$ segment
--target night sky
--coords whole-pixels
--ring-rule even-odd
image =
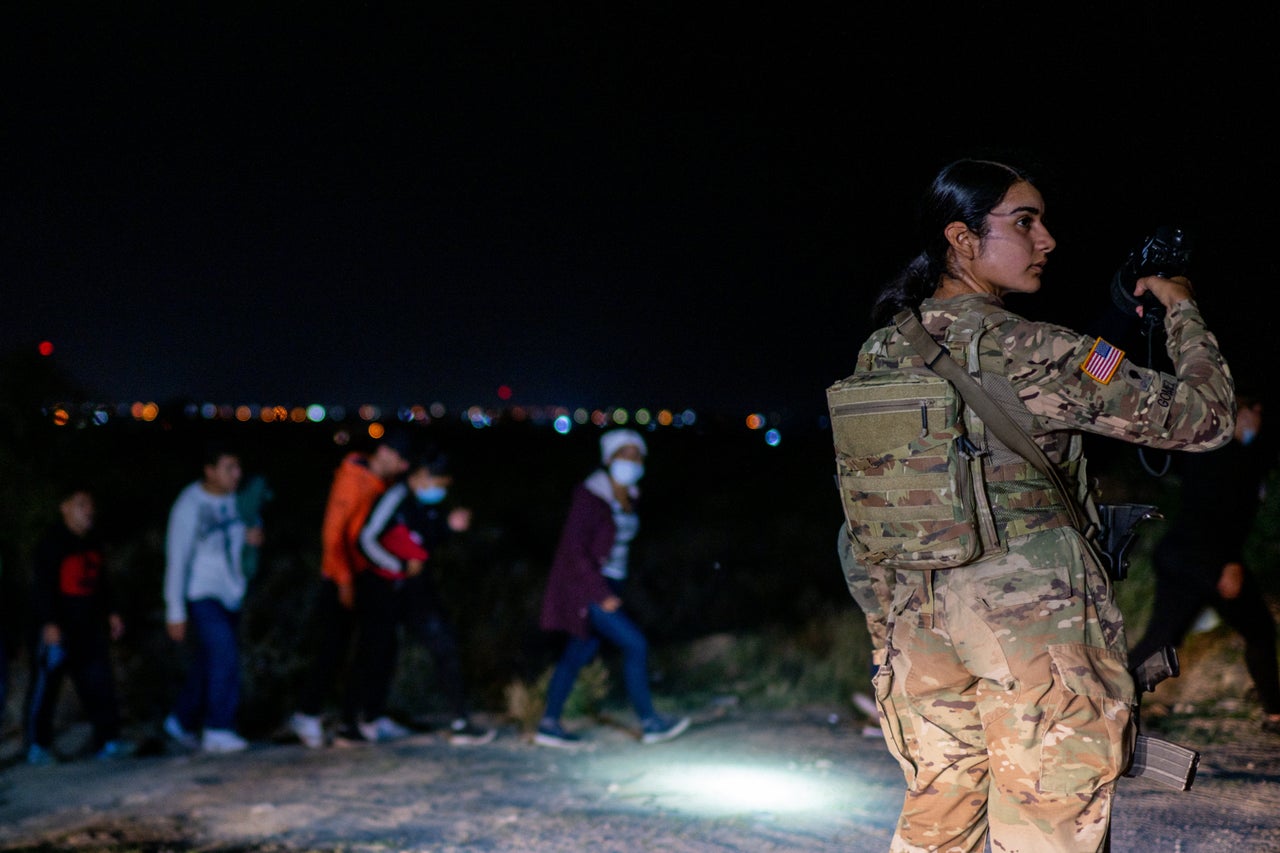
[[[0,341],[7,350],[52,340],[56,358],[92,398],[274,403],[496,403],[499,384],[512,386],[514,403],[822,412],[825,386],[850,371],[873,293],[911,251],[911,208],[936,169],[959,155],[1008,156],[1040,172],[1057,249],[1040,294],[1009,307],[1082,328],[1107,307],[1107,281],[1130,247],[1157,224],[1177,224],[1192,234],[1200,299],[1229,356],[1243,364],[1271,352],[1269,315],[1277,308],[1277,178],[1271,121],[1279,76],[1270,39],[1280,12],[1249,20],[1201,6],[1176,12],[1167,4],[1072,4],[1069,14],[1025,4],[966,3],[945,20],[925,5],[870,16],[867,4],[821,7],[656,3],[403,5],[286,3],[240,12],[233,3],[164,10],[160,4],[33,4],[0,22],[5,81],[0,202]]]

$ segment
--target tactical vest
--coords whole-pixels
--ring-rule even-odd
[[[854,374],[828,389],[842,501],[858,560],[903,569],[951,568],[1006,552],[1010,538],[1072,524],[1071,516],[1051,482],[1019,454],[1009,449],[953,394],[945,396],[936,390],[938,381],[909,343],[892,326],[876,331],[863,346]],[[924,321],[934,335],[944,326],[943,346],[1025,430],[1033,420],[1005,375],[1005,360],[998,341],[982,339],[989,329],[1011,317],[999,306],[989,305],[968,306],[961,314],[927,311]],[[887,438],[892,447],[867,448],[868,431],[856,418],[866,411],[866,385],[897,379],[923,388],[931,381],[938,404],[913,398],[921,408],[919,436],[905,443]],[[1080,435],[1063,432],[1046,450],[1063,472],[1065,482],[1076,485],[1078,501],[1088,500]],[[872,403],[872,409],[884,410],[883,401]],[[884,474],[884,488],[875,480]]]

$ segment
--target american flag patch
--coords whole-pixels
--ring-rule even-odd
[[[1108,384],[1124,356],[1124,351],[1112,346],[1099,337],[1082,365],[1082,369],[1086,375],[1103,384]]]

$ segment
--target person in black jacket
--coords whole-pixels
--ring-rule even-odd
[[[453,718],[446,738],[455,745],[485,744],[493,740],[497,732],[471,722],[456,632],[427,563],[454,534],[469,530],[473,513],[469,507],[451,506],[446,500],[453,478],[448,457],[437,445],[429,444],[415,455],[405,479],[389,487],[372,509],[359,537],[360,547],[372,566],[357,575],[357,605],[361,628],[357,654],[362,680],[363,713],[381,720],[394,671],[398,646],[397,629],[402,624],[410,640],[421,643],[432,656],[438,680]],[[365,738],[378,741],[378,726],[372,726]]]
[[[69,675],[92,726],[92,748],[98,758],[113,758],[128,754],[127,744],[120,740],[120,719],[109,645],[123,635],[125,625],[111,602],[109,579],[104,564],[102,544],[94,531],[95,503],[92,492],[84,486],[73,485],[63,490],[59,506],[60,516],[39,542],[35,550],[32,592],[32,621],[36,634],[31,643],[31,676],[24,715],[24,735],[27,762],[38,766],[56,761],[52,748],[52,724],[64,675]]]
[[[1245,562],[1244,548],[1261,502],[1271,459],[1260,436],[1263,408],[1260,398],[1237,392],[1237,421],[1231,443],[1207,454],[1186,454],[1181,461],[1181,509],[1154,551],[1156,593],[1149,627],[1128,656],[1131,670],[1165,645],[1179,647],[1205,607],[1211,607],[1245,641],[1245,663],[1263,709],[1262,728],[1280,735],[1280,668],[1277,663],[1275,622],[1258,581]]]

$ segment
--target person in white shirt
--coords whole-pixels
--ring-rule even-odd
[[[247,743],[234,729],[239,702],[239,654],[237,628],[246,582],[241,559],[245,544],[261,545],[263,536],[261,528],[248,528],[237,511],[236,493],[243,472],[238,454],[216,442],[205,447],[202,478],[185,487],[172,506],[167,527],[164,590],[167,632],[173,641],[186,644],[190,652],[186,680],[163,727],[168,735],[185,747],[217,753],[245,750]]]

